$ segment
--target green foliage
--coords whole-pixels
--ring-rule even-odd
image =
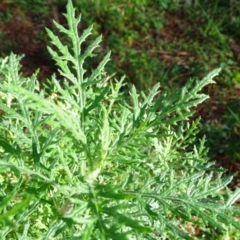
[[[215,158],[218,156],[226,156],[225,164],[230,164],[239,161],[240,157],[239,149],[240,139],[240,117],[238,113],[239,105],[239,99],[233,101],[229,101],[229,103],[225,104],[226,112],[222,117],[222,119],[218,119],[218,121],[206,124],[201,124],[203,125],[200,132],[202,135],[204,134],[208,135],[208,145],[210,149],[210,154]]]
[[[126,74],[127,80],[132,82],[139,88],[145,88],[145,86],[153,85],[156,76],[160,76],[163,68],[163,64],[159,59],[159,52],[161,48],[160,39],[153,37],[153,35],[157,36],[159,31],[161,31],[166,21],[163,17],[164,11],[166,8],[170,10],[174,3],[166,3],[169,1],[136,0],[132,1],[126,0],[121,1],[115,0],[110,2],[108,1],[91,1],[85,0],[81,1],[75,0],[76,5],[78,10],[83,14],[82,19],[82,25],[87,26],[93,23],[93,34],[97,35],[101,33],[104,35],[105,43],[101,45],[100,56],[106,54],[109,48],[111,49],[113,61],[107,66],[107,70],[111,72],[115,72],[119,78],[123,73]],[[153,46],[157,46],[157,50],[149,51]],[[93,59],[92,63],[97,63]]]
[[[209,1],[205,0],[201,0],[203,1],[199,1],[193,6],[197,12],[197,13],[201,12],[202,16],[202,20],[206,22],[205,34],[209,35],[211,37],[220,37],[221,38],[222,33],[227,34],[225,33],[230,33],[234,35],[238,35],[239,34],[237,30],[239,26],[240,22],[239,17],[238,18],[240,11],[239,9],[240,5],[239,1],[235,0],[229,1],[220,0],[209,3]],[[222,39],[217,39],[220,40]]]
[[[133,86],[127,96],[121,90],[125,79],[110,81],[104,70],[106,64],[110,58],[110,53],[106,54],[97,67],[92,69],[91,73],[86,74],[85,63],[88,58],[93,58],[101,41],[101,37],[96,38],[87,48],[81,47],[91,33],[92,27],[87,28],[80,36],[78,31],[79,17],[75,18],[75,11],[70,0],[66,12],[67,28],[55,22],[57,29],[69,38],[71,45],[64,45],[50,29],[46,29],[53,46],[48,49],[58,67],[60,75],[65,79],[61,82],[53,75],[44,89],[40,88],[36,78],[37,72],[29,78],[22,77],[19,73],[21,57],[12,54],[8,57],[1,59],[0,72],[0,107],[1,111],[0,140],[0,190],[0,239],[122,239],[193,239],[186,227],[189,222],[204,229],[211,228],[223,233],[233,226],[240,229],[240,225],[233,217],[239,214],[239,210],[231,205],[239,198],[240,190],[232,193],[228,190],[223,194],[219,191],[225,190],[232,177],[222,177],[223,169],[213,169],[206,156],[205,139],[200,139],[198,144],[194,146],[199,119],[190,123],[189,118],[195,113],[192,108],[203,102],[208,97],[200,92],[204,86],[214,83],[213,78],[220,72],[218,68],[201,80],[189,80],[186,85],[171,95],[159,91],[158,83],[148,93],[140,92]]]

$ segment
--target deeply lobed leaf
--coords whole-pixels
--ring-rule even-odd
[[[84,65],[86,58],[92,57],[101,40],[99,36],[85,51],[80,47],[91,34],[91,26],[79,36],[78,27],[80,17],[75,18],[75,11],[70,0],[67,6],[66,18],[68,23],[68,29],[55,22],[55,26],[71,40],[72,45],[65,45],[50,29],[46,30],[54,46],[48,49],[59,68],[59,72],[64,79],[62,84],[54,75],[48,88],[40,89],[36,79],[36,74],[29,78],[24,78],[19,74],[20,58],[13,54],[1,60],[0,107],[2,111],[0,131],[0,183],[1,239],[9,239],[14,236],[54,239],[194,239],[184,226],[188,221],[203,228],[209,226],[223,232],[231,225],[240,229],[240,225],[234,218],[233,214],[239,214],[238,210],[232,206],[240,195],[238,190],[226,197],[219,192],[231,182],[231,177],[222,178],[222,170],[213,168],[212,163],[208,163],[207,150],[204,145],[205,139],[196,144],[196,136],[199,118],[190,124],[188,120],[193,114],[193,108],[208,97],[200,92],[205,85],[213,83],[213,79],[221,69],[214,70],[201,81],[188,81],[186,86],[170,95],[160,92],[158,83],[147,93],[138,93],[137,89],[133,86],[128,97],[121,89],[124,84],[124,78],[110,82],[103,69],[110,58],[110,53],[105,56],[100,64],[88,75]]]

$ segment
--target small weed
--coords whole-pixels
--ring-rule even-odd
[[[66,27],[55,22],[56,28],[67,36],[72,44],[64,45],[50,29],[46,29],[52,44],[48,49],[58,68],[60,75],[65,79],[61,84],[54,74],[44,89],[40,87],[36,78],[37,72],[30,77],[25,78],[19,74],[21,57],[12,54],[8,57],[1,59],[0,106],[1,110],[0,141],[0,167],[1,200],[0,233],[1,239],[27,238],[44,239],[127,239],[193,239],[194,235],[204,236],[204,229],[213,229],[217,233],[224,233],[232,226],[240,229],[240,225],[234,217],[240,210],[232,205],[239,197],[240,191],[231,192],[227,187],[233,177],[222,177],[223,169],[214,169],[208,160],[205,139],[198,139],[198,143],[194,145],[200,119],[191,122],[187,121],[194,113],[192,109],[208,98],[201,90],[209,84],[214,83],[213,78],[219,74],[220,69],[214,70],[200,81],[189,80],[184,86],[171,95],[159,92],[159,83],[146,93],[137,91],[133,85],[127,97],[120,90],[124,85],[124,78],[109,82],[104,67],[110,59],[110,53],[106,54],[98,65],[86,74],[85,59],[94,57],[102,37],[98,37],[85,48],[81,47],[92,31],[92,27],[87,28],[82,34],[77,33],[80,17],[75,17],[75,10],[69,0],[65,17],[68,23]],[[201,230],[193,234],[189,226],[195,226]]]

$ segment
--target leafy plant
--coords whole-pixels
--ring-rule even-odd
[[[101,41],[101,37],[96,38],[83,52],[81,46],[91,33],[92,27],[87,28],[79,37],[78,28],[80,17],[75,18],[75,11],[70,0],[65,15],[68,25],[68,29],[55,22],[55,26],[70,38],[71,46],[64,45],[50,29],[46,29],[53,45],[49,51],[58,66],[60,75],[65,79],[61,82],[54,75],[47,83],[45,88],[41,88],[36,80],[37,72],[29,78],[22,77],[19,73],[21,57],[12,54],[8,57],[1,59],[0,107],[1,111],[0,159],[0,202],[0,239],[169,239],[193,239],[194,235],[188,229],[189,223],[202,229],[213,229],[223,233],[230,227],[240,228],[240,224],[234,218],[240,211],[232,205],[239,196],[240,190],[232,193],[226,187],[232,177],[222,178],[223,169],[214,169],[206,156],[207,150],[204,146],[205,139],[199,139],[199,146],[193,145],[198,128],[199,118],[190,124],[189,118],[194,112],[193,108],[208,97],[200,92],[203,87],[214,82],[212,78],[219,73],[220,69],[216,69],[200,81],[189,80],[185,86],[172,94],[160,93],[158,83],[146,94],[142,92],[138,93],[134,85],[128,95],[120,90],[124,83],[124,79],[110,81],[103,68],[110,59],[110,52],[105,56],[98,66],[87,75],[84,65],[87,58],[93,57]],[[204,230],[197,234],[204,237]]]
[[[166,21],[163,16],[164,10],[165,8],[172,9],[172,6],[177,4],[168,4],[163,1],[135,0],[131,1],[125,0],[121,1],[115,0],[111,2],[107,1],[74,1],[77,8],[83,15],[81,25],[86,26],[93,23],[93,33],[95,36],[102,33],[104,37],[104,42],[101,46],[101,50],[98,58],[92,60],[93,64],[101,60],[98,60],[111,49],[112,54],[111,54],[113,61],[105,68],[111,72],[116,72],[116,76],[121,77],[124,71],[127,80],[133,83],[139,88],[143,89],[147,86],[153,86],[154,82],[154,76],[160,76],[161,71],[164,67],[159,58],[159,52],[162,48],[158,34],[162,29]]]

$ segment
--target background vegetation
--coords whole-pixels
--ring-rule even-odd
[[[212,69],[220,66],[224,69],[217,79],[217,85],[205,87],[205,91],[212,97],[196,109],[195,117],[202,116],[200,135],[207,134],[207,143],[210,149],[210,159],[217,160],[217,164],[225,167],[231,172],[238,172],[230,186],[234,189],[239,187],[240,157],[240,118],[239,113],[240,97],[240,40],[240,2],[236,0],[197,1],[163,0],[156,1],[150,0],[115,0],[111,1],[103,0],[73,0],[78,12],[83,14],[80,31],[93,23],[94,37],[103,34],[103,42],[98,53],[98,59],[90,59],[86,64],[89,69],[93,68],[111,48],[112,54],[112,60],[107,67],[107,72],[120,76],[125,73],[129,83],[133,83],[140,89],[150,88],[159,81],[164,90],[171,92],[183,85],[188,78],[195,76],[200,78]],[[1,34],[0,42],[1,56],[6,56],[12,51],[16,53],[23,53],[27,56],[22,60],[24,76],[28,76],[34,72],[36,68],[42,68],[38,76],[40,81],[51,75],[57,69],[47,53],[46,46],[47,39],[45,32],[45,27],[53,28],[51,18],[64,25],[65,21],[61,14],[65,10],[66,0],[55,0],[42,1],[38,0],[12,1],[5,0],[0,4]],[[61,41],[68,41],[63,36]]]

